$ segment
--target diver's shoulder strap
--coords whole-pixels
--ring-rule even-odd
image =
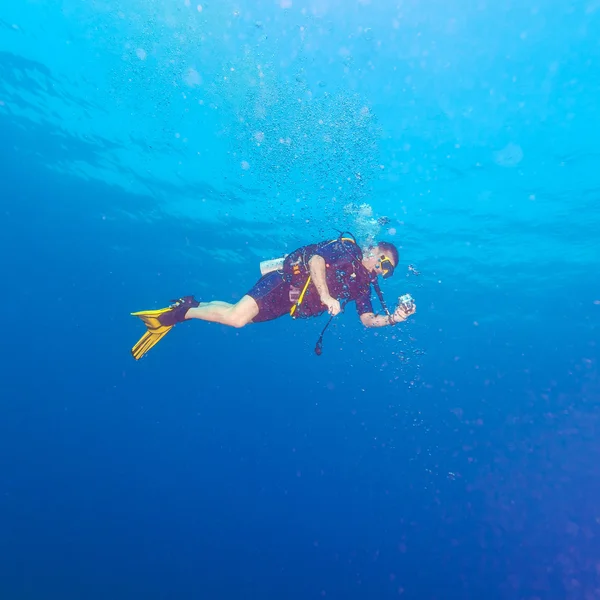
[[[340,235],[334,240],[331,241],[334,241],[351,242],[357,245],[359,245],[358,244],[355,237],[351,232],[347,231],[340,231],[338,230]]]
[[[336,238],[328,241],[322,242],[317,247],[322,248],[334,243],[338,242],[343,244],[349,242],[355,245],[358,250],[362,253],[354,235],[349,232],[340,232],[340,235]]]

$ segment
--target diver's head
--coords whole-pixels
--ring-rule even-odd
[[[376,276],[380,275],[385,279],[392,276],[399,260],[399,254],[397,248],[391,243],[383,241],[379,241],[374,245],[369,247],[363,255],[363,264],[372,275]]]

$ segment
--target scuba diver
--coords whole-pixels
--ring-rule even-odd
[[[405,320],[417,310],[410,295],[401,296],[397,307],[392,314],[387,308],[377,281],[379,275],[386,279],[393,275],[399,260],[398,251],[392,243],[380,241],[362,251],[353,235],[341,233],[336,239],[303,246],[282,258],[261,263],[262,278],[235,304],[219,301],[199,302],[192,296],[181,297],[166,308],[130,313],[145,322],[147,331],[131,350],[133,357],[138,360],[160,341],[175,325],[186,320],[197,319],[240,328],[249,324],[274,320],[288,313],[293,318],[316,317],[327,311],[330,317],[322,332],[315,348],[316,355],[321,355],[322,337],[333,317],[339,314],[348,302],[354,301],[359,318],[365,327],[393,326]],[[375,315],[371,301],[371,285],[375,289],[385,314]]]

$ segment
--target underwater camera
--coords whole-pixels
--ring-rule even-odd
[[[414,300],[410,294],[404,294],[398,298],[398,307],[402,308],[407,312],[409,312],[413,309],[415,304]]]

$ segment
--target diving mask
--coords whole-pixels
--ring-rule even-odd
[[[390,277],[394,274],[395,267],[389,257],[382,255],[378,264],[381,269],[383,278],[386,279]]]

